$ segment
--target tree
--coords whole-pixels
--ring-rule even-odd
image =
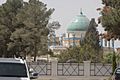
[[[16,17],[18,22],[18,23],[22,24],[16,29],[17,30],[13,32],[11,36],[11,40],[13,40],[16,45],[15,41],[16,42],[22,44],[18,46],[22,46],[21,47],[25,46],[24,50],[25,49],[26,49],[28,46],[30,51],[31,49],[32,53],[33,51],[34,61],[36,60],[36,56],[39,54],[43,54],[43,51],[47,51],[47,37],[49,33],[49,28],[48,30],[47,26],[50,16],[54,10],[55,9],[49,9],[47,10],[46,4],[43,3],[37,0],[29,0],[29,2],[24,3],[24,5],[20,11],[17,15]],[[21,50],[22,52],[22,49]]]
[[[100,21],[102,25],[105,29],[111,36],[111,38],[115,38],[115,39],[119,38],[120,40],[120,26],[119,28],[120,22],[120,0],[102,0],[103,4],[105,5],[102,10],[101,12],[102,16],[99,18],[99,22]]]
[[[48,23],[50,18],[50,15],[53,13],[54,9],[47,9],[46,4],[43,3],[38,0],[29,0],[29,2],[24,2],[21,0],[7,0],[7,2],[0,6],[0,41],[1,41],[0,44],[3,44],[0,47],[1,52],[2,52],[1,56],[4,55],[8,57],[13,57],[15,55],[21,56],[19,55],[27,56],[25,55],[30,54],[34,55],[34,60],[36,59],[36,55],[43,53],[46,53],[47,49],[47,35],[49,34],[49,30],[47,26]]]
[[[48,38],[49,42],[49,43],[52,42],[54,42],[55,39],[54,39],[56,35],[55,34],[55,30],[59,29],[61,25],[60,24],[58,21],[53,21],[52,23],[48,23],[47,28],[48,26],[49,32],[49,37],[48,35],[49,39]],[[52,44],[48,44],[50,45]]]
[[[55,32],[55,30],[59,29],[61,25],[60,24],[58,21],[53,21],[53,22],[48,24],[48,29],[49,27],[50,32]]]
[[[115,39],[120,39],[120,26],[119,28],[120,22],[120,0],[102,0],[102,1],[104,5],[104,6],[101,12],[102,14],[103,15],[99,18],[99,22],[100,21],[102,25],[108,33],[110,35],[110,39],[114,38]],[[112,67],[113,71],[113,73],[116,67],[116,57],[114,52],[113,54],[112,62],[113,60],[112,65],[113,63],[113,69]]]
[[[87,31],[83,42],[83,46],[82,46],[84,50],[84,56],[83,56],[85,60],[99,61],[100,61],[101,57],[100,50],[101,48],[99,42],[99,34],[97,30],[96,29],[97,25],[95,21],[95,19],[91,19],[89,26]]]
[[[61,53],[61,54],[57,56],[59,60],[59,62],[65,62],[72,59],[76,60],[78,62],[82,62],[83,60],[82,53],[80,53],[81,48],[76,46],[77,47],[73,47],[69,48]]]
[[[9,57],[12,55],[10,54],[9,53],[7,49],[8,47],[7,45],[10,41],[11,43],[10,36],[12,33],[13,32],[14,32],[16,27],[18,27],[18,25],[16,21],[16,16],[19,11],[19,10],[23,5],[23,0],[7,0],[6,3],[2,4],[0,7],[0,46],[1,44],[0,49],[1,55],[0,56]]]
[[[113,53],[104,53],[107,54],[103,56],[103,62],[106,63],[112,63],[112,61]]]

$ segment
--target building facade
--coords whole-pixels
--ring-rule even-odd
[[[56,53],[57,50],[60,54],[60,51],[65,50],[65,49],[70,47],[71,46],[80,46],[80,44],[84,37],[88,28],[90,22],[88,18],[82,13],[82,10],[79,15],[76,15],[72,22],[67,26],[67,28],[66,33],[59,35],[61,36],[55,37],[55,36],[51,39],[52,41],[50,42],[52,42],[50,46],[49,44],[49,48]]]
[[[80,13],[80,14],[75,17],[72,22],[68,25],[67,30],[66,36],[63,38],[63,46],[67,47],[74,46],[79,46],[81,41],[82,41],[88,28],[90,22],[88,18],[81,12]]]

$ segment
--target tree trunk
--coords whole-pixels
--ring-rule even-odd
[[[36,61],[37,51],[37,43],[35,41],[34,50],[34,61]]]
[[[116,57],[115,52],[113,52],[112,61],[112,74],[113,74],[117,66],[116,61]]]

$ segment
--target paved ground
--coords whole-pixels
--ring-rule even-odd
[[[99,76],[95,77],[87,77],[73,76],[68,76],[64,77],[66,76],[61,77],[63,76],[56,77],[48,76],[50,77],[42,76],[36,79],[33,80],[108,80],[109,77],[103,77]]]

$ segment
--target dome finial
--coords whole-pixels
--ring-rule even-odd
[[[80,10],[80,14],[83,15],[82,8]]]

